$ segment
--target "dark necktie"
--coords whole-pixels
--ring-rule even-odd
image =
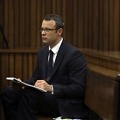
[[[47,79],[49,80],[50,79],[53,67],[53,53],[50,49],[49,54],[48,66],[47,71]]]

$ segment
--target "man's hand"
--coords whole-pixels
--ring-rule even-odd
[[[37,80],[35,84],[36,87],[41,88],[47,91],[48,92],[52,92],[52,85],[48,84],[45,80]]]

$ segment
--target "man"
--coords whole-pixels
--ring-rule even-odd
[[[48,115],[53,117],[57,117],[61,116],[65,118],[71,118],[83,120],[88,118],[88,110],[84,103],[85,86],[86,74],[86,70],[87,62],[84,55],[80,52],[80,50],[68,44],[64,41],[62,36],[64,27],[64,22],[62,18],[58,15],[50,14],[46,16],[45,17],[42,22],[41,29],[42,40],[45,45],[39,52],[38,56],[38,60],[36,69],[31,79],[26,81],[28,83],[34,85],[47,91],[48,92],[41,92],[35,89],[29,87],[21,90],[14,90],[13,88],[7,87],[3,92],[1,98],[2,96],[2,101],[6,120],[37,120],[37,116],[38,114],[43,115]],[[52,53],[53,58],[51,60],[50,49]],[[50,61],[52,61],[52,65],[48,66]]]

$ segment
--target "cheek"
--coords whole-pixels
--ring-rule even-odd
[[[45,43],[49,43],[47,44],[54,42],[55,41],[55,37],[51,35],[49,35],[46,37],[48,38],[43,41]]]
[[[57,39],[57,35],[55,33],[53,36],[53,33],[50,37],[50,40],[53,41]]]

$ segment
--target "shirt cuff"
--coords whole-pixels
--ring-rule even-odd
[[[52,85],[52,89],[51,94],[54,94],[54,89],[52,84],[51,87]]]

